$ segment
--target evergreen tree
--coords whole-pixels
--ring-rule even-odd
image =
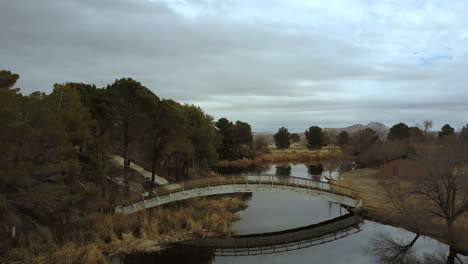
[[[112,115],[112,121],[113,125],[112,129],[114,140],[121,142],[123,146],[122,155],[124,159],[123,174],[127,195],[129,191],[128,173],[130,164],[130,148],[134,145],[138,138],[142,137],[149,124],[147,112],[151,112],[159,98],[140,83],[130,78],[125,78],[117,80],[106,88],[109,96]]]
[[[409,137],[409,128],[406,124],[402,123],[398,123],[391,128],[387,136],[388,140],[400,140],[405,139]]]
[[[316,126],[312,126],[307,130],[305,131],[305,135],[307,142],[307,147],[310,149],[317,149],[321,148],[322,144],[322,130],[320,127]]]
[[[461,130],[460,134],[460,138],[464,140],[468,140],[468,125],[465,125]]]
[[[292,143],[296,143],[300,142],[301,139],[299,134],[295,133],[293,133],[290,135],[290,139]]]
[[[280,127],[277,132],[274,136],[275,143],[277,148],[280,149],[285,149],[289,148],[291,144],[290,139],[290,134],[287,128],[283,127]]]
[[[439,138],[441,138],[449,136],[453,136],[455,133],[455,132],[454,128],[449,125],[450,124],[446,124],[440,129],[442,130],[438,132]]]
[[[345,131],[343,129],[343,131],[339,133],[336,139],[337,145],[342,149],[346,147],[349,143],[349,134]]]
[[[220,118],[215,124],[216,127],[221,139],[221,143],[218,148],[218,153],[221,159],[233,159],[233,130],[234,126],[232,122],[225,118]]]

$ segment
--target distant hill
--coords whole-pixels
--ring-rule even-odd
[[[390,129],[385,125],[381,123],[377,122],[372,122],[366,125],[360,124],[356,124],[348,127],[342,128],[336,128],[337,131],[340,132],[344,130],[345,131],[349,133],[353,133],[363,129],[370,128],[374,130],[383,134],[387,134],[388,133]]]
[[[358,131],[363,129],[370,128],[374,130],[382,137],[386,137],[390,129],[385,125],[379,122],[372,122],[366,125],[360,124],[355,124],[347,127],[341,128],[324,128],[327,129],[332,129],[337,131],[337,133],[340,133],[341,131],[345,131],[351,134]],[[262,136],[266,138],[270,143],[274,143],[273,136],[276,132],[254,132],[254,137]],[[304,139],[304,133],[298,133],[302,139],[303,137]]]

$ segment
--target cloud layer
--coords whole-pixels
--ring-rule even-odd
[[[320,1],[296,0],[292,1],[266,0],[253,1],[203,0],[150,1],[138,0],[76,0],[72,1],[45,0],[41,1],[4,1],[0,10],[0,55],[1,67],[19,73],[22,77],[18,84],[26,94],[36,90],[50,91],[54,82],[77,81],[103,86],[117,78],[130,77],[137,79],[160,96],[199,105],[216,118],[224,117],[248,121],[256,131],[272,131],[283,125],[294,131],[302,131],[311,125],[338,127],[378,120],[389,125],[402,121],[412,125],[424,119],[434,119],[435,129],[448,122],[458,129],[468,122],[468,86],[465,78],[468,67],[468,4],[464,1]]]

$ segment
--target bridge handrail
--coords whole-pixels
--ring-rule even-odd
[[[319,190],[330,193],[335,193],[349,198],[358,199],[357,193],[351,188],[328,182],[292,176],[280,176],[272,174],[262,174],[258,175],[251,175],[221,176],[201,178],[175,183],[164,184],[153,189],[153,197],[146,197],[146,199],[150,198],[159,197],[182,191],[205,187],[218,186],[225,184],[273,184],[277,185],[282,184],[288,186],[299,186]],[[144,202],[145,198],[144,195],[140,201],[130,203],[132,204]]]

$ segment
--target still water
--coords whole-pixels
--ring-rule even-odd
[[[111,261],[116,264],[184,263],[206,264],[239,263],[255,264],[266,263],[342,263],[353,264],[390,263],[387,257],[401,256],[400,247],[407,245],[416,238],[416,234],[403,229],[365,220],[358,233],[333,241],[319,245],[281,253],[251,256],[216,256],[214,250],[181,246],[176,246],[160,254],[130,255],[115,258]],[[348,211],[337,204],[332,203],[320,197],[310,197],[297,194],[285,193],[253,193],[251,197],[247,202],[248,206],[244,211],[238,212],[240,220],[234,223],[233,227],[239,235],[247,234],[272,232],[300,227],[322,222],[348,213]],[[449,251],[449,247],[430,238],[420,236],[406,254],[406,259],[412,261],[411,263],[445,263],[445,259]],[[320,179],[327,177],[339,177],[339,169],[327,170],[320,165],[323,169],[303,165],[292,165],[290,166],[272,166],[264,169],[261,173],[289,175]],[[459,256],[464,263],[468,263],[468,257]]]

